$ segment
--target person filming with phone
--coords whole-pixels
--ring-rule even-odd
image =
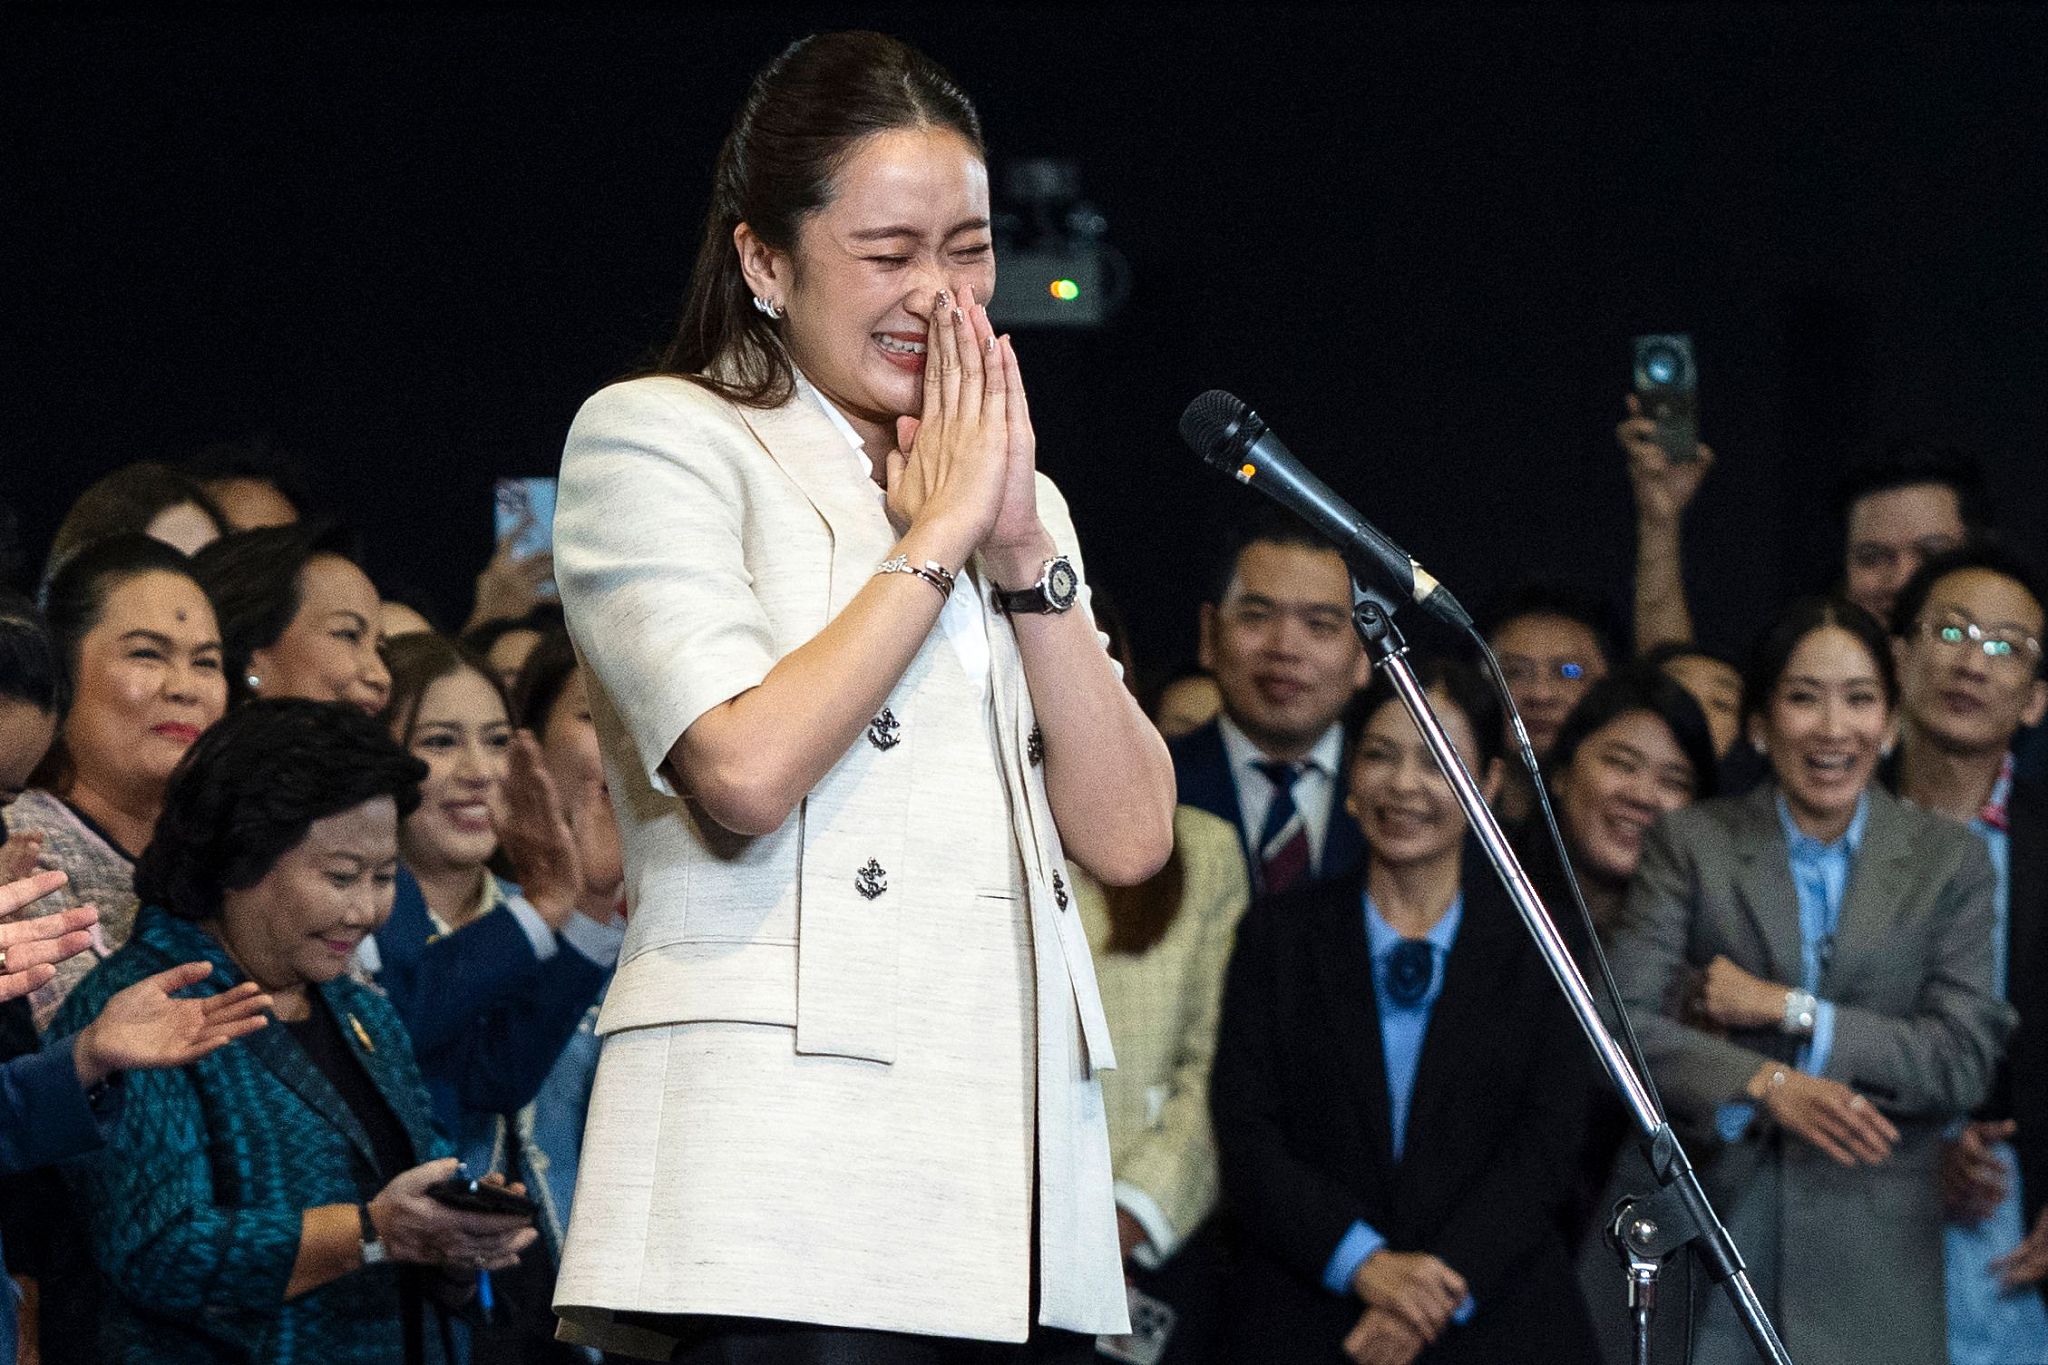
[[[425,766],[399,749],[366,714],[345,705],[283,699],[248,703],[208,732],[173,776],[154,838],[136,868],[141,910],[130,942],[74,990],[55,1020],[56,1035],[88,1034],[122,988],[186,962],[210,962],[212,974],[190,987],[202,998],[258,986],[270,999],[276,1023],[180,1068],[129,1074],[126,1100],[102,1150],[74,1167],[89,1219],[93,1257],[108,1288],[100,1325],[101,1359],[125,1364],[259,1360],[278,1365],[444,1365],[455,1356],[448,1306],[467,1296],[481,1271],[508,1268],[537,1235],[521,1214],[468,1212],[444,1204],[457,1165],[434,1126],[426,1093],[404,1029],[387,1001],[346,973],[357,946],[391,911],[400,818],[417,804]]]

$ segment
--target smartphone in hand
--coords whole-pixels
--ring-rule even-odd
[[[1643,414],[1655,423],[1655,438],[1673,464],[1695,462],[1699,440],[1697,412],[1697,376],[1692,340],[1687,334],[1642,335],[1633,339],[1633,383]]]
[[[429,1197],[446,1206],[467,1212],[513,1216],[531,1219],[537,1215],[538,1208],[534,1201],[499,1184],[488,1183],[461,1173],[427,1187],[426,1192]]]
[[[494,542],[504,542],[509,536],[514,559],[523,560],[552,552],[552,531],[558,482],[554,477],[533,476],[529,477],[502,477],[496,480],[494,494]],[[550,578],[536,590],[541,597],[552,600],[559,596],[554,580]]]

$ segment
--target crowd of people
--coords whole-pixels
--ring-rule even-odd
[[[134,465],[88,489],[55,535],[35,593],[0,610],[0,883],[9,1062],[0,1072],[6,1249],[28,1359],[568,1360],[595,1353],[552,1341],[549,1294],[574,1192],[603,998],[628,912],[622,855],[579,661],[536,565],[495,558],[468,629],[450,638],[377,590],[349,534],[302,517],[287,470],[250,461],[223,474]],[[2026,743],[2048,708],[2037,572],[1982,524],[1970,468],[1911,450],[1848,490],[1841,590],[1776,612],[1744,665],[1692,643],[1677,547],[1679,515],[1712,456],[1675,463],[1634,416],[1617,429],[1643,516],[1632,657],[1599,599],[1542,583],[1508,594],[1486,623],[1565,841],[1558,858],[1496,695],[1468,659],[1423,656],[1425,688],[1590,975],[1603,947],[1660,1092],[1801,1360],[2048,1361],[2048,1060],[2035,1019],[2048,1009],[2048,815]],[[1619,1193],[1648,1193],[1625,1123],[1418,733],[1351,630],[1346,566],[1308,531],[1269,519],[1222,556],[1200,615],[1200,659],[1146,696],[1172,747],[1180,801],[1167,867],[1133,887],[1071,875],[1120,1065],[1104,1077],[1121,1245],[1132,1284],[1176,1311],[1169,1360],[1578,1360],[1620,1343],[1601,1223]],[[422,1192],[459,1160],[533,1195],[539,1223],[447,1208]],[[1743,1327],[1701,1286],[1697,1359],[1748,1360]],[[1145,675],[1101,589],[1096,613],[1134,688]]]
[[[1650,1192],[1630,1128],[1404,704],[1354,634],[1345,560],[1298,524],[1261,520],[1220,554],[1199,609],[1199,659],[1153,686],[1036,458],[1015,351],[976,301],[992,284],[979,118],[943,71],[893,40],[858,33],[800,42],[763,73],[728,142],[688,316],[660,370],[591,399],[568,441],[556,563],[499,545],[454,635],[375,579],[369,509],[316,509],[282,456],[253,447],[116,470],[79,495],[19,597],[0,598],[0,1246],[0,1357],[56,1362],[593,1362],[606,1351],[686,1361],[1072,1361],[1100,1331],[1123,1359],[1403,1365],[1625,1359],[1621,1273],[1601,1234],[1620,1195]],[[1989,527],[1975,467],[1932,447],[1895,447],[1844,488],[1839,581],[1767,614],[1740,660],[1694,640],[1681,525],[1714,452],[1669,450],[1630,399],[1614,433],[1635,490],[1638,558],[1630,620],[1581,589],[1533,581],[1501,596],[1483,625],[1519,726],[1469,650],[1417,651],[1417,677],[1617,1027],[1625,1022],[1795,1358],[1810,1365],[2045,1365],[2048,1354],[2048,803],[2042,783],[2044,592],[2035,567]],[[1750,1360],[1746,1332],[1704,1275],[1659,1320],[1701,1362]],[[906,241],[902,255],[842,259],[832,241]]]

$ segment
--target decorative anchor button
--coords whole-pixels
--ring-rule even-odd
[[[1052,880],[1056,905],[1063,911],[1068,908],[1070,898],[1062,874],[1056,869],[1052,875]]]
[[[1041,728],[1034,725],[1029,733],[1027,741],[1027,760],[1033,767],[1042,764],[1044,754],[1044,740]]]
[[[900,743],[901,724],[890,709],[886,707],[870,722],[867,732],[868,739],[878,750],[887,751]]]
[[[888,890],[886,870],[872,857],[858,872],[855,879],[856,889],[863,898],[872,901]]]

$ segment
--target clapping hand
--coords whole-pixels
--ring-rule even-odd
[[[92,929],[97,922],[97,909],[89,905],[22,920],[0,923],[0,1002],[27,995],[56,977],[56,964],[87,950],[93,943]],[[69,878],[62,871],[45,871],[0,884],[0,920],[5,920],[39,899],[65,886]]]
[[[517,731],[508,752],[508,771],[504,786],[505,810],[498,833],[526,898],[557,932],[578,909],[599,922],[610,922],[623,880],[623,857],[616,821],[601,781],[584,784],[573,809],[566,806],[530,731]]]
[[[24,879],[36,871],[40,856],[43,839],[42,832],[33,830],[22,830],[10,834],[0,842],[0,885]]]
[[[267,1025],[271,999],[255,982],[245,982],[214,996],[180,999],[174,993],[206,980],[213,970],[212,964],[202,961],[181,965],[137,982],[112,996],[95,1019],[77,1036],[73,1060],[82,1084],[90,1087],[117,1071],[174,1068],[187,1065]]]
[[[1847,1167],[1883,1164],[1901,1138],[1898,1128],[1864,1097],[1840,1082],[1769,1063],[1752,1078],[1748,1090],[1781,1126],[1812,1144],[1836,1162]]]

